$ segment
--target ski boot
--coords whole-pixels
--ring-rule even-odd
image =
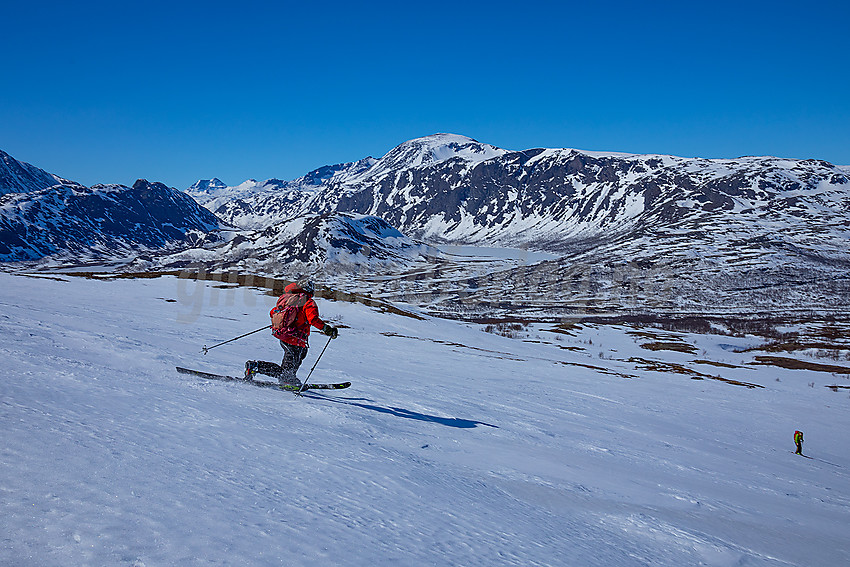
[[[243,379],[246,381],[253,381],[254,376],[257,372],[258,364],[254,361],[247,361],[245,364],[245,369]]]

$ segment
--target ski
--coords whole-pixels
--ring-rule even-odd
[[[286,386],[271,382],[265,381],[247,380],[241,377],[230,376],[189,369],[181,367],[176,367],[177,372],[209,379],[228,381],[235,381],[273,389],[295,392],[300,391],[300,386]],[[308,383],[304,389],[306,390],[317,389],[343,389],[351,386],[351,382],[344,382],[340,383],[321,384],[313,383]]]

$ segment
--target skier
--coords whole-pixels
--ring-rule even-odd
[[[338,329],[319,318],[318,307],[313,299],[314,283],[308,280],[289,284],[270,313],[272,320],[272,334],[280,340],[280,344],[284,351],[281,365],[270,362],[260,361],[246,361],[244,379],[252,380],[257,373],[275,377],[281,385],[301,387],[302,383],[297,377],[296,373],[308,351],[308,339],[311,326],[315,327],[331,338],[338,337]]]
[[[802,455],[803,432],[797,430],[794,434],[794,439],[796,446],[796,454]]]

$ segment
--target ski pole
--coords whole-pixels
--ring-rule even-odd
[[[296,393],[299,397],[303,391],[306,387],[309,379],[322,356],[329,345],[333,337],[329,337],[328,341],[318,357],[310,371],[299,389]]]
[[[228,343],[261,331],[262,331],[271,327],[271,325],[268,325],[261,328],[244,334],[228,340],[212,346],[208,347],[204,345],[202,352],[206,355],[209,350]]]

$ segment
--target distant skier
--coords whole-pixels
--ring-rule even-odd
[[[802,455],[803,433],[797,429],[794,434],[794,439],[796,446],[796,454]]]
[[[297,378],[296,373],[308,351],[308,340],[311,326],[315,327],[331,338],[338,337],[338,329],[319,318],[318,307],[313,299],[314,285],[312,281],[301,281],[287,286],[270,313],[272,321],[272,334],[280,340],[280,344],[284,351],[281,365],[270,362],[260,361],[246,361],[245,366],[245,380],[252,380],[257,373],[275,377],[281,385],[301,386],[301,381]]]

